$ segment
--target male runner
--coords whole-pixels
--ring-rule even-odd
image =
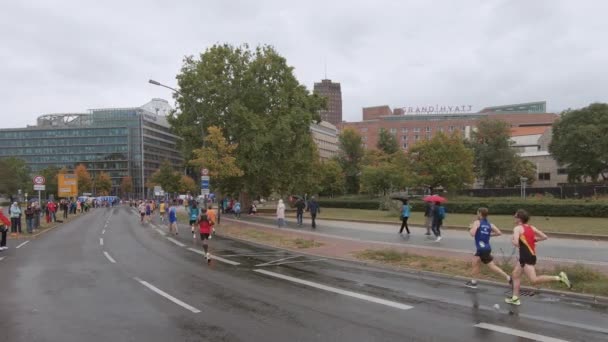
[[[479,208],[477,212],[478,219],[473,222],[469,231],[471,236],[475,238],[476,252],[472,261],[472,279],[464,285],[471,288],[477,288],[477,283],[476,278],[479,275],[480,263],[481,262],[488,266],[491,270],[501,275],[511,284],[511,277],[507,274],[493,262],[492,250],[490,243],[490,237],[502,235],[501,231],[493,224],[488,221],[488,208]]]
[[[203,208],[200,215],[199,224],[199,230],[205,256],[204,256],[208,263],[211,263],[210,255],[208,251],[208,240],[209,240],[212,228],[212,224],[209,220],[207,213],[207,210]]]
[[[512,273],[513,281],[513,297],[504,299],[506,303],[514,305],[521,305],[519,296],[520,290],[522,271],[530,281],[535,285],[541,283],[556,281],[564,283],[568,289],[572,287],[566,273],[561,272],[556,276],[543,275],[537,276],[535,266],[537,260],[535,247],[535,243],[549,239],[544,233],[533,226],[528,225],[529,215],[525,210],[519,209],[515,215],[515,220],[518,225],[514,228],[512,241],[513,245],[519,248],[519,261]]]
[[[162,202],[161,202],[159,206],[159,210],[161,222],[164,222],[165,211],[166,207],[166,203],[164,201]]]
[[[140,221],[143,225],[144,221],[146,210],[144,202],[141,202],[138,207],[138,208],[140,215]]]
[[[191,205],[189,208],[189,223],[191,227],[191,231],[193,235],[193,239],[196,239],[195,228],[195,226],[198,220],[199,216],[199,209],[197,206],[197,202],[193,200],[191,201]]]
[[[215,233],[215,227],[214,229],[215,224],[217,221],[217,214],[214,209],[213,211],[213,207],[210,203],[209,206],[207,210],[207,215],[212,227],[212,232],[210,236],[209,235],[209,239],[213,239],[212,238]]]
[[[146,203],[145,208],[145,218],[147,223],[149,223],[151,222],[152,206],[152,201],[150,201]]]
[[[170,232],[172,234],[178,235],[177,216],[177,209],[175,205],[175,201],[174,201],[172,207],[171,205],[168,211],[169,224],[169,228]]]

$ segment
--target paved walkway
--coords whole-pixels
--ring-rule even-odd
[[[474,245],[468,232],[451,230],[443,232],[443,241],[438,243],[424,235],[427,229],[420,227],[409,227],[412,233],[409,237],[405,234],[401,235],[398,232],[400,225],[374,224],[350,222],[326,221],[319,219],[317,225],[317,229],[312,230],[309,219],[304,227],[299,227],[293,222],[288,222],[286,227],[281,230],[297,233],[312,235],[374,246],[392,247],[403,247],[420,254],[459,256],[465,258],[469,258],[473,251]],[[538,244],[539,259],[553,263],[566,264],[574,264],[578,263],[597,268],[608,270],[608,242],[604,241],[570,240],[572,239],[553,238]],[[504,236],[492,238],[492,243],[495,256],[508,258],[515,254],[516,250],[510,243],[510,231],[504,231]],[[241,222],[252,223],[270,228],[276,228],[275,219],[268,217],[243,215]],[[224,221],[232,221],[229,216],[223,216]]]

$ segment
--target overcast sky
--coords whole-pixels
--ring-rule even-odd
[[[2,1],[0,8],[0,71],[1,127],[20,127],[34,123],[39,114],[59,112],[80,112],[90,108],[139,106],[155,96],[171,100],[170,91],[147,84],[149,77],[175,87],[175,78],[185,55],[197,55],[216,42],[274,45],[294,68],[297,78],[311,90],[314,82],[323,78],[327,62],[327,77],[342,84],[344,120],[360,121],[361,107],[387,104],[396,107],[436,104],[471,104],[476,111],[485,106],[546,100],[551,111],[584,106],[595,101],[608,102],[608,20],[604,17],[608,10],[608,1],[489,1],[409,1],[287,1],[173,0],[35,1]]]

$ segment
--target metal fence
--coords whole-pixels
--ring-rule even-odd
[[[549,195],[558,198],[579,198],[599,196],[608,196],[608,184],[565,184],[555,187],[530,187],[526,188],[526,196],[531,196],[540,195],[545,196]],[[497,188],[473,189],[463,190],[459,192],[459,195],[474,197],[517,197],[521,196],[521,190],[518,186],[514,188]]]

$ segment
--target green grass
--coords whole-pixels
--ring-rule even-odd
[[[369,250],[370,249],[354,253],[354,255],[357,259],[370,261],[382,264],[441,273],[458,276],[467,277],[471,276],[471,266],[470,262],[455,259],[427,256],[422,256],[400,252],[391,249]],[[573,285],[573,292],[608,296],[608,276],[602,273],[593,270],[581,265],[575,265],[566,267],[557,267],[546,270],[538,269],[538,274],[544,273],[549,274],[557,274],[561,271],[566,272]],[[481,266],[481,279],[503,282],[506,281],[500,276],[492,272],[487,267]],[[501,261],[496,258],[499,266],[506,272],[510,274],[513,268],[512,262]],[[545,284],[542,287],[560,290],[567,290],[564,286],[558,283],[551,283]],[[523,284],[530,286],[524,276]]]
[[[274,246],[301,249],[314,248],[323,246],[323,243],[310,239],[297,238],[287,237],[283,235],[259,230],[252,228],[248,228],[246,229],[228,229],[222,231],[222,235],[232,236],[243,239],[255,241],[272,245]]]
[[[533,217],[530,223],[543,231],[552,232],[568,233],[608,235],[608,218],[560,217]],[[330,219],[361,220],[399,224],[399,218],[395,212],[374,210],[331,208],[323,208],[318,217],[321,219],[325,218]],[[459,226],[468,227],[475,218],[474,214],[453,214],[449,213],[443,225],[452,226]],[[510,215],[490,215],[490,220],[501,229],[510,232],[514,225],[513,217]],[[423,225],[425,221],[424,216],[422,212],[413,212],[408,223],[419,225]]]

